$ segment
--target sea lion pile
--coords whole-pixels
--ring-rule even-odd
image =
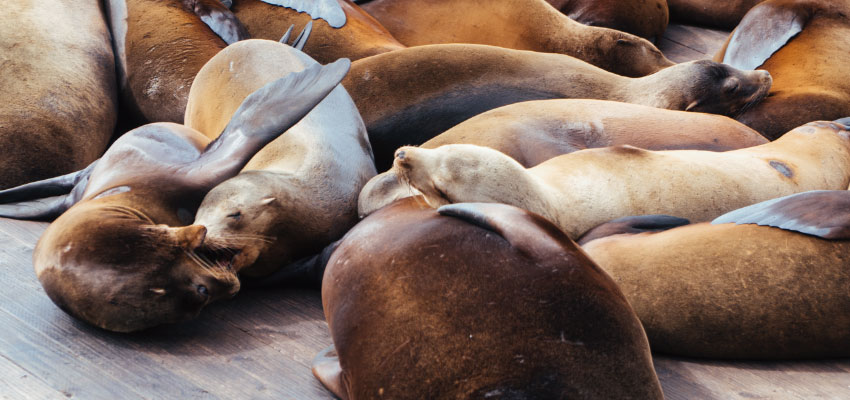
[[[431,0],[106,0],[99,2],[56,1],[49,7],[29,1],[0,16],[0,88],[6,95],[0,107],[0,217],[53,220],[36,246],[32,263],[47,296],[66,313],[104,329],[126,333],[196,317],[208,303],[236,295],[243,282],[300,282],[320,288],[333,345],[315,358],[313,374],[342,399],[417,398],[663,398],[650,351],[707,358],[788,359],[850,356],[850,240],[850,117],[850,85],[842,71],[850,59],[850,0],[711,1],[707,0]],[[715,59],[673,64],[651,43],[662,36],[669,19],[735,29]]]

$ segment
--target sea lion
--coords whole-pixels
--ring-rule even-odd
[[[378,170],[386,170],[391,165],[393,152],[401,145],[419,145],[465,120],[480,113],[502,106],[523,101],[559,98],[584,98],[612,100],[662,108],[733,115],[759,101],[768,92],[771,80],[769,74],[763,71],[740,71],[721,64],[703,60],[679,64],[642,78],[627,78],[610,73],[569,56],[507,49],[491,46],[460,44],[422,46],[399,50],[354,61],[351,72],[344,82],[362,115],[372,144]]]
[[[850,192],[843,190],[805,192],[747,207],[722,216],[713,222],[685,226],[658,233],[620,234],[591,241],[583,246],[585,251],[614,278],[639,316],[649,336],[653,351],[695,357],[765,359],[800,359],[850,357],[850,298],[847,293],[850,271],[847,255],[850,248]]]
[[[339,5],[344,13],[345,24],[339,28],[334,28],[323,20],[315,20],[310,40],[302,50],[320,63],[326,63],[344,57],[354,60],[394,50],[405,48],[383,26],[357,6],[346,0],[339,0]],[[310,16],[298,12],[293,9],[272,5],[260,0],[236,0],[231,9],[236,16],[245,26],[252,37],[259,39],[278,40],[290,25],[295,25],[295,30],[301,30],[310,20]]]
[[[202,66],[213,56],[230,43],[247,38],[247,31],[229,10],[217,0],[189,0],[173,1],[151,0],[107,0],[106,4],[112,33],[121,99],[122,117],[131,120],[130,124],[136,126],[149,122],[169,122],[182,123],[189,91],[193,79]]]
[[[685,149],[719,151],[733,150],[765,144],[767,140],[755,131],[727,117],[700,113],[674,111],[619,102],[577,99],[525,101],[495,109],[469,119],[419,146],[430,149],[449,144],[472,144],[489,147],[508,155],[524,167],[530,168],[554,157],[584,149],[623,145],[630,145],[648,150],[668,150]],[[367,215],[396,199],[410,196],[414,189],[399,183],[394,171],[390,170],[378,175],[367,183],[359,197],[358,208],[360,215]]]
[[[113,58],[109,34],[100,5],[95,2],[82,3],[70,0],[51,2],[31,2],[8,4],[0,18],[0,64],[3,72],[0,76],[0,91],[4,94],[0,106],[0,146],[3,154],[0,160],[0,189],[11,187],[82,169],[100,156],[106,148],[116,123],[117,99]]]
[[[11,197],[19,202],[0,205],[0,216],[22,218],[41,218],[62,213],[46,230],[35,247],[33,261],[38,278],[51,300],[69,314],[107,330],[126,332],[194,317],[209,302],[234,295],[240,286],[234,271],[228,265],[234,255],[226,249],[202,247],[206,228],[200,225],[188,225],[206,192],[222,181],[237,174],[256,152],[302,118],[337,85],[349,68],[349,62],[344,59],[324,67],[316,65],[268,84],[245,99],[221,135],[213,141],[195,130],[172,123],[154,123],[135,129],[120,137],[92,167],[75,174],[76,185],[65,195],[45,201],[39,200],[21,201],[21,197],[39,195],[68,184],[67,176],[0,192],[0,201],[7,203]]]
[[[627,1],[617,0],[545,0],[551,5],[572,19],[586,25],[604,27],[626,32],[652,40],[659,40],[666,29],[669,19],[667,0],[631,0]]]
[[[726,29],[733,29],[741,20],[750,9],[766,0],[666,0],[669,8],[670,19],[674,21],[706,26],[716,27]]]
[[[498,202],[515,205],[547,217],[573,238],[606,221],[630,215],[667,214],[697,222],[709,220],[731,210],[780,196],[811,190],[831,190],[846,189],[850,180],[850,132],[842,125],[817,121],[792,130],[777,141],[754,147],[721,153],[691,150],[649,151],[629,146],[619,146],[584,150],[556,157],[528,170],[509,157],[493,149],[471,145],[448,145],[435,149],[403,147],[398,150],[393,168],[403,181],[423,193],[428,203],[434,206],[457,202]]]
[[[314,374],[340,398],[348,400],[370,398],[419,399],[521,398],[526,399],[585,398],[663,398],[643,331],[629,306],[609,277],[596,267],[572,241],[544,218],[510,206],[494,204],[457,204],[433,210],[412,199],[404,199],[366,218],[348,233],[331,256],[323,279],[322,302],[335,348],[320,354],[314,363]]]
[[[357,197],[364,184],[376,173],[365,127],[353,102],[343,87],[339,86],[301,121],[256,154],[240,174],[221,183],[208,193],[201,204],[194,223],[207,227],[206,243],[218,244],[239,253],[232,264],[234,269],[247,276],[264,276],[295,261],[321,251],[326,245],[339,238],[358,221]],[[310,57],[288,46],[272,41],[251,39],[231,45],[210,60],[197,75],[190,93],[185,124],[214,139],[222,131],[243,99],[258,88],[293,71],[297,71],[316,64]]]
[[[792,128],[806,122],[820,119],[831,120],[850,115],[850,84],[847,79],[844,67],[850,60],[850,0],[771,0],[760,4],[750,11],[731,35],[715,59],[739,68],[762,68],[768,70],[775,79],[770,95],[765,101],[735,118],[763,134],[772,140]]]
[[[564,54],[575,57],[608,71],[621,75],[635,77],[648,75],[673,65],[652,43],[635,35],[606,28],[587,26],[572,20],[542,0],[433,0],[425,2],[417,0],[374,0],[362,5],[363,9],[378,20],[394,37],[407,46],[448,43],[462,43],[483,44],[515,49]]]

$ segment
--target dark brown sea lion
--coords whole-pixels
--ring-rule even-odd
[[[774,78],[774,84],[766,100],[735,118],[773,140],[788,130],[803,123],[815,120],[832,120],[850,115],[850,86],[846,74],[846,66],[850,61],[850,0],[769,0],[751,10],[732,34],[715,59],[739,68],[749,69],[758,67],[768,70]]]
[[[314,374],[341,399],[473,399],[496,398],[548,399],[571,398],[662,398],[643,331],[629,306],[609,277],[596,267],[572,241],[545,219],[514,207],[494,204],[458,204],[433,210],[414,199],[404,199],[366,218],[348,233],[331,256],[323,279],[322,300],[337,355],[322,353],[314,363]]]
[[[770,86],[770,75],[763,71],[742,71],[717,63],[705,60],[679,64],[642,78],[627,78],[610,73],[569,56],[507,49],[491,46],[460,44],[422,46],[390,52],[356,61],[344,84],[351,94],[366,123],[378,170],[386,170],[391,165],[393,152],[401,145],[419,145],[471,117],[494,108],[523,101],[560,98],[584,98],[613,100],[661,108],[732,115],[758,101],[767,93]]]
[[[217,0],[110,0],[106,2],[113,39],[121,99],[122,112],[137,125],[147,122],[169,122],[182,123],[189,91],[193,79],[202,66],[213,56],[228,44],[248,37],[247,32],[230,11]]]
[[[610,28],[634,34],[652,40],[660,39],[666,29],[669,20],[667,0],[631,0],[627,1],[617,0],[545,0],[551,5],[572,19],[583,24]]]
[[[733,29],[741,20],[750,9],[766,0],[666,0],[668,4],[671,20],[699,25],[703,25],[728,29]]]
[[[46,201],[35,200],[0,205],[0,215],[15,217],[46,217],[68,209],[47,228],[37,244],[33,256],[36,273],[48,296],[63,310],[85,321],[105,329],[126,332],[193,317],[209,302],[235,294],[240,285],[235,273],[228,265],[235,254],[224,249],[201,247],[206,231],[202,225],[188,225],[206,192],[222,181],[237,174],[257,151],[302,118],[336,86],[350,66],[346,59],[324,67],[317,65],[270,83],[246,98],[222,134],[213,142],[197,131],[172,123],[154,123],[131,131],[119,138],[93,167],[76,174],[76,184],[69,194]],[[42,194],[67,184],[67,176],[0,192],[0,201],[6,203],[11,198]]]
[[[639,316],[647,332],[653,351],[696,357],[761,359],[796,359],[850,357],[850,297],[847,292],[850,281],[850,191],[807,192],[765,202],[732,212],[712,222],[681,227],[658,233],[621,234],[594,240],[584,245],[584,250],[614,278]]]
[[[117,111],[117,98],[113,57],[109,34],[100,5],[96,2],[81,2],[69,0],[51,2],[31,1],[20,3],[8,3],[0,18],[0,91],[2,98],[0,105],[0,189],[11,187],[82,169],[100,156],[106,148],[115,126]]]
[[[407,46],[447,43],[467,43],[491,45],[515,49],[564,54],[576,57],[610,72],[631,77],[644,76],[673,65],[652,43],[637,36],[607,28],[587,26],[572,20],[542,0],[432,0],[424,2],[417,0],[374,0],[362,5],[363,9],[378,20],[394,37]]]
[[[326,63],[344,57],[354,60],[394,50],[405,48],[383,26],[357,6],[346,0],[339,0],[339,5],[344,12],[345,24],[339,28],[334,28],[322,19],[314,21],[311,36],[303,51],[320,63]],[[247,29],[252,38],[278,40],[290,25],[295,25],[295,30],[299,31],[311,20],[310,16],[285,7],[275,6],[260,0],[235,0],[231,9]]]
[[[701,113],[674,111],[619,102],[577,99],[522,102],[494,109],[467,120],[421,145],[421,148],[435,148],[449,144],[472,144],[489,147],[510,156],[524,167],[529,168],[557,156],[589,148],[629,145],[649,150],[674,150],[685,149],[719,151],[733,150],[765,144],[767,140],[755,131],[727,117]],[[378,175],[367,183],[360,195],[358,207],[360,215],[367,215],[398,198],[410,196],[415,189],[399,184],[395,171],[391,170]]]

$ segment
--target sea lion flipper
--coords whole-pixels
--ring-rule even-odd
[[[342,369],[340,365],[338,356],[334,345],[331,345],[317,354],[312,363],[312,371],[314,375],[328,390],[341,399],[346,400],[348,399],[342,380]]]
[[[760,66],[774,53],[780,49],[791,39],[802,31],[804,26],[810,17],[803,7],[784,4],[772,4],[766,3],[753,9],[745,16],[732,35],[722,62],[739,69],[752,70]]]
[[[292,45],[293,49],[294,48],[302,51],[312,31],[313,24],[311,20],[302,30],[298,37],[295,40]]]
[[[314,19],[324,19],[332,28],[340,28],[346,24],[346,16],[344,11],[340,5],[336,0],[260,0],[266,3],[293,9],[300,12],[306,12]]]
[[[69,208],[74,203],[71,194],[68,194],[59,196],[7,204],[0,204],[0,217],[27,220],[51,220],[56,218]]]
[[[285,44],[289,44],[290,37],[295,25],[291,24],[285,33],[278,42]]]
[[[850,239],[850,191],[829,191],[824,190],[805,192],[770,200],[736,210],[723,215],[713,220],[712,224],[734,223],[739,224],[754,224],[774,227],[786,230],[799,232],[827,239]]]
[[[97,163],[97,159],[84,169],[64,175],[30,183],[7,189],[0,191],[0,204],[29,201],[39,199],[67,194],[73,191],[76,185],[81,183],[86,184],[89,176]]]
[[[232,7],[232,0],[219,0],[226,8],[231,9]]]
[[[648,232],[658,232],[690,224],[689,220],[682,218],[666,215],[644,215],[640,216],[632,216],[620,218],[602,224],[586,232],[576,241],[580,246],[593,240],[614,235],[623,234],[634,234]]]
[[[227,44],[232,44],[238,41],[251,38],[248,31],[225,4],[217,0],[183,0],[184,4],[188,7],[214,32]]]

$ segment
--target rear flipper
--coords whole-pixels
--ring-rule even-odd
[[[317,354],[312,363],[312,371],[315,377],[331,392],[342,400],[348,400],[348,394],[342,381],[342,369],[340,365],[338,355],[334,346],[332,345]]]
[[[184,6],[192,11],[215,33],[227,44],[232,44],[238,41],[250,38],[248,31],[230,10],[230,2],[214,0],[183,0]]]
[[[582,235],[577,241],[578,245],[583,245],[593,240],[620,234],[633,234],[649,232],[658,232],[690,224],[690,220],[666,215],[645,215],[643,216],[633,216],[616,219],[593,228]]]
[[[346,24],[346,16],[344,10],[337,0],[260,0],[266,3],[293,9],[300,12],[306,12],[314,19],[324,19],[332,28],[340,28]]]
[[[59,215],[79,200],[88,182],[88,178],[99,160],[95,160],[85,169],[64,175],[39,181],[0,191],[0,216],[9,218],[28,219],[52,219]]]

